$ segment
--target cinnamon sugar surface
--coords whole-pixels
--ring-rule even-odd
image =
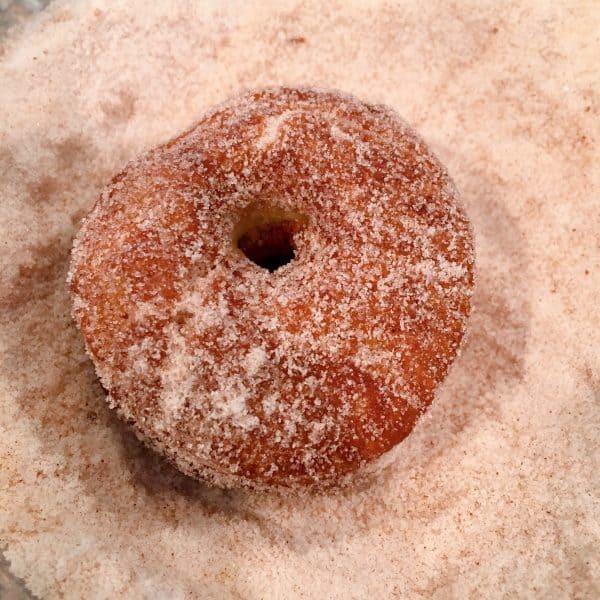
[[[0,128],[0,226],[2,233],[0,281],[0,542],[13,571],[40,598],[300,598],[597,597],[599,592],[599,335],[597,321],[599,281],[598,138],[597,9],[585,2],[568,7],[510,3],[499,13],[495,3],[291,3],[145,3],[57,2],[0,46],[0,105],[5,109]],[[105,183],[129,160],[184,129],[210,107],[245,89],[273,85],[303,85],[344,90],[370,102],[386,104],[406,117],[448,167],[474,225],[477,256],[477,281],[469,332],[461,353],[427,414],[381,473],[344,491],[305,495],[212,489],[185,477],[143,448],[111,412],[71,317],[66,279],[72,239]]]
[[[106,187],[75,238],[68,280],[73,297],[73,314],[112,405],[125,420],[133,424],[141,439],[168,455],[182,471],[230,487],[246,483],[287,486],[336,484],[380,457],[408,435],[455,358],[465,330],[473,287],[473,242],[470,224],[461,207],[455,186],[418,136],[387,108],[362,103],[349,95],[304,88],[270,88],[248,92],[211,111],[186,133],[128,164]],[[249,259],[240,246],[241,235],[261,222],[290,230],[294,259],[272,272]],[[258,235],[267,251],[270,237]]]

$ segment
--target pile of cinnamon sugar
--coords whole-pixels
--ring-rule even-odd
[[[591,598],[599,594],[599,336],[596,316],[599,281],[597,200],[600,180],[594,161],[598,146],[598,82],[593,40],[600,23],[591,4],[568,8],[512,2],[499,13],[495,2],[462,7],[450,2],[418,3],[307,2],[153,3],[133,2],[57,2],[0,46],[0,232],[0,544],[13,572],[40,598],[121,597],[215,598],[514,597]],[[335,493],[288,495],[214,489],[189,480],[143,448],[112,414],[71,318],[66,278],[73,236],[105,183],[128,160],[185,128],[208,108],[244,89],[275,84],[306,85],[340,89],[397,110],[420,132],[444,162],[460,190],[476,235],[478,280],[468,340],[429,412],[403,443],[386,469],[363,485]]]

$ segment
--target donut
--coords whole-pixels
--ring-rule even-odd
[[[130,425],[141,440],[173,462],[182,472],[221,487],[324,487],[342,484],[378,467],[386,454],[409,434],[430,403],[458,353],[470,313],[474,265],[473,232],[450,176],[419,136],[391,110],[338,92],[286,87],[250,91],[211,110],[188,131],[128,164],[105,188],[75,238],[68,281],[73,302],[72,313],[112,408]]]

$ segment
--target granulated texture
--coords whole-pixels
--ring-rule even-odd
[[[0,184],[2,245],[0,295],[0,520],[1,542],[13,572],[42,598],[220,598],[509,597],[596,598],[600,593],[599,380],[597,301],[599,291],[598,138],[597,9],[590,3],[572,3],[570,7],[512,3],[499,10],[496,3],[289,3],[148,3],[54,2],[40,18],[0,47]],[[476,232],[477,280],[469,338],[430,410],[400,447],[386,469],[361,486],[334,493],[301,496],[212,489],[184,477],[142,447],[110,411],[71,318],[66,279],[71,241],[104,184],[130,159],[184,129],[211,106],[245,89],[275,84],[304,85],[342,89],[368,101],[388,104],[418,129],[447,166],[460,191]]]
[[[455,186],[423,141],[387,108],[365,104],[348,95],[302,88],[273,88],[245,93],[210,112],[186,133],[129,163],[104,190],[76,236],[68,280],[73,297],[73,313],[112,407],[134,427],[142,440],[171,458],[184,473],[203,476],[225,488],[245,485],[330,486],[366,468],[408,435],[457,355],[470,311],[473,284],[473,239],[470,225],[460,205]],[[247,251],[262,240],[267,251],[276,230],[288,236],[296,258],[273,273],[250,260],[237,245],[244,235]]]

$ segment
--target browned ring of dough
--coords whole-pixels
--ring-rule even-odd
[[[473,243],[470,225],[446,171],[414,132],[388,108],[366,104],[348,95],[307,89],[276,88],[249,92],[213,110],[186,133],[129,164],[105,189],[75,240],[70,277],[74,315],[111,403],[144,441],[170,458],[182,471],[227,486],[246,484],[264,485],[335,484],[388,451],[410,432],[454,360],[465,330],[473,284]],[[245,256],[278,251],[285,243],[295,258],[271,273]]]

